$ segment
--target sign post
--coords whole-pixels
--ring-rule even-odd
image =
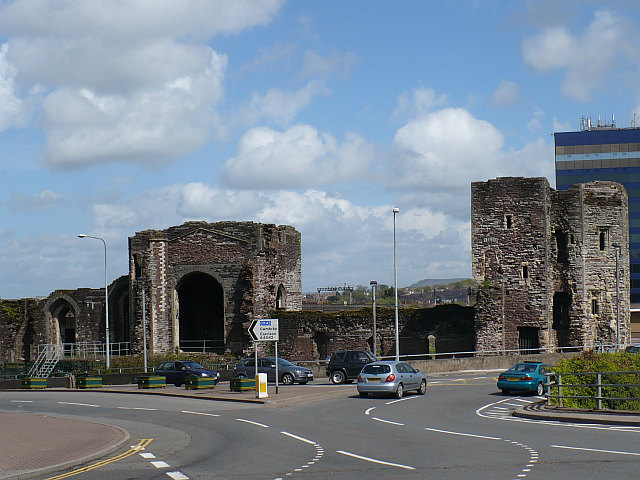
[[[248,331],[254,341],[255,353],[255,367],[256,389],[256,396],[259,396],[258,371],[258,365],[257,342],[264,341],[275,341],[275,355],[276,395],[278,392],[278,367],[277,344],[279,340],[279,328],[278,319],[257,319],[252,321]]]

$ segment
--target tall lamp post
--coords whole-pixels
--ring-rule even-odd
[[[619,289],[619,258],[621,245],[618,243],[614,243],[611,245],[615,248],[616,256],[616,352],[620,351],[619,350],[620,340],[620,333],[619,322],[620,318],[619,314],[620,310]]]
[[[395,321],[395,360],[399,362],[399,348],[398,305],[397,280],[397,269],[396,246],[396,215],[400,212],[399,208],[395,207],[393,210],[393,235],[394,257],[394,285],[395,305],[394,309],[395,313],[394,317]]]
[[[107,265],[107,248],[106,243],[104,239],[100,237],[87,235],[83,234],[79,234],[78,237],[81,238],[91,238],[96,239],[102,241],[104,248],[104,259],[105,281],[105,320],[106,342],[106,368],[109,369],[110,367],[110,344],[109,321],[108,294]]]
[[[377,281],[374,280],[369,283],[372,287],[372,300],[373,322],[373,353],[377,358],[377,345],[376,322],[376,297]]]

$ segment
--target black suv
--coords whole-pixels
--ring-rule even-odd
[[[346,351],[335,351],[330,358],[326,370],[327,375],[333,384],[340,384],[351,381],[357,378],[364,365],[376,361],[376,357],[369,350],[348,350]]]

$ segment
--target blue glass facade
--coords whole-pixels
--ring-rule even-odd
[[[640,128],[589,130],[574,132],[554,133],[555,145],[556,190],[566,190],[575,184],[598,180],[614,181],[623,185],[629,197],[629,239],[631,303],[640,303]]]

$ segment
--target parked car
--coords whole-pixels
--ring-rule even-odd
[[[166,383],[169,384],[173,383],[177,387],[179,387],[185,383],[185,377],[192,375],[203,377],[214,377],[216,385],[219,380],[219,372],[217,371],[208,369],[196,361],[185,360],[183,361],[170,361],[162,362],[155,367],[154,372],[157,375],[166,377]]]
[[[290,385],[296,382],[301,384],[305,384],[313,379],[313,373],[310,368],[296,365],[283,358],[278,358],[278,372],[279,382],[285,385]],[[233,373],[233,377],[246,378],[251,378],[255,377],[255,357],[241,360],[236,366]],[[275,383],[276,375],[275,357],[258,357],[258,373],[267,373],[267,380]]]
[[[425,395],[427,388],[427,382],[426,375],[413,368],[410,364],[402,361],[377,361],[365,365],[360,373],[357,377],[357,389],[360,396],[365,397],[369,394],[389,394],[394,395],[398,398],[402,398],[405,391],[416,390],[419,395]]]
[[[497,387],[506,395],[513,391],[519,391],[532,392],[538,395],[543,395],[546,389],[545,384],[548,378],[543,374],[549,370],[549,365],[539,362],[523,362],[515,365],[498,376]]]
[[[355,380],[365,364],[376,361],[376,357],[369,350],[347,350],[345,351],[337,351],[332,354],[328,362],[326,369],[326,373],[333,384],[340,384]]]
[[[625,353],[640,353],[640,345],[630,345],[625,348]]]

